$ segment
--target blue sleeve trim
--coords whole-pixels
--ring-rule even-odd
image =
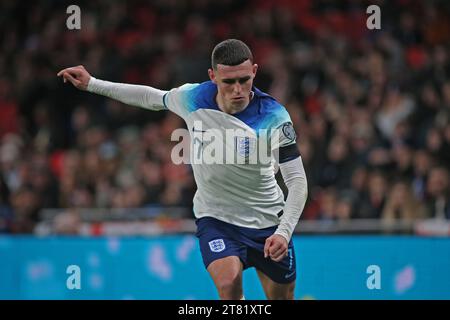
[[[163,96],[163,104],[165,108],[165,109],[169,110],[168,106],[167,105],[165,99],[166,101],[166,95],[170,92],[166,92]]]

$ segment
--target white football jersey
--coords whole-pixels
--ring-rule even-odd
[[[274,167],[276,161],[283,162],[288,161],[298,156],[298,152],[279,152],[279,160],[273,154],[284,147],[296,145],[296,137],[289,114],[275,99],[253,87],[254,95],[246,109],[233,115],[222,112],[216,102],[217,86],[209,81],[199,84],[187,84],[169,91],[164,95],[164,106],[174,112],[185,120],[191,137],[190,159],[197,187],[196,193],[193,201],[195,218],[199,218],[209,216],[238,226],[259,229],[278,225],[284,205],[284,195],[276,180]]]

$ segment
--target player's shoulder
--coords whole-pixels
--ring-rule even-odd
[[[217,86],[213,83],[210,81],[204,81],[206,82],[198,83],[186,83],[182,85],[177,88],[176,89],[180,91],[187,92],[194,94],[201,94],[212,93],[216,91],[217,91]]]
[[[184,116],[200,108],[211,105],[211,102],[218,88],[210,81],[200,83],[186,83],[169,91],[164,98],[164,102],[168,109],[173,111],[180,115]]]
[[[261,112],[265,114],[271,115],[279,113],[287,113],[287,111],[285,107],[273,97],[267,93],[264,92],[255,87],[253,89],[255,96],[259,101],[261,108]]]
[[[291,122],[289,114],[285,107],[273,97],[266,93],[256,88],[253,89],[255,96],[259,101],[260,109],[260,113],[262,116],[264,124],[268,128],[272,128],[277,127],[281,125],[286,122]]]
[[[179,89],[183,91],[185,96],[187,96],[191,103],[197,108],[201,106],[206,106],[211,104],[211,101],[213,101],[217,92],[217,87],[212,81],[206,81],[201,83],[187,83],[180,87]]]

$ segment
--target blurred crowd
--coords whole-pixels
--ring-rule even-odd
[[[383,219],[387,221],[427,218],[450,219],[450,3],[443,1],[394,0],[390,1],[265,0],[257,1],[228,0],[80,1],[25,1],[2,0],[0,8],[0,233],[30,233],[38,222],[42,208],[108,208],[191,207],[196,186],[189,165],[174,165],[170,157],[173,144],[169,138],[174,129],[184,127],[183,120],[168,112],[150,112],[78,90],[62,82],[55,74],[62,68],[82,64],[95,77],[106,80],[147,85],[167,90],[185,83],[206,81],[211,51],[215,44],[226,38],[239,38],[250,46],[259,65],[255,86],[277,98],[289,111],[298,135],[298,143],[308,178],[309,198],[302,219],[328,220],[332,221],[365,218]],[[368,30],[366,7],[375,3],[381,7],[381,30]],[[66,7],[76,3],[81,9],[81,30],[68,30]]]

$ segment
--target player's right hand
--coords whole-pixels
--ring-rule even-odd
[[[64,69],[58,72],[57,77],[62,76],[64,82],[70,81],[75,87],[81,90],[87,90],[88,84],[91,77],[91,76],[84,67],[85,66],[80,65],[78,66],[72,67]]]
[[[264,257],[266,258],[270,257],[273,261],[280,262],[283,258],[287,256],[288,252],[288,243],[286,239],[282,236],[278,234],[273,234],[268,238],[266,239],[264,249]]]

